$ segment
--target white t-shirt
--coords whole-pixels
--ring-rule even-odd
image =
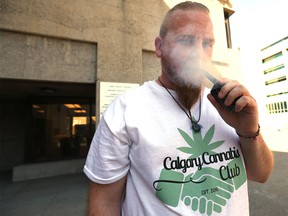
[[[247,180],[243,157],[238,137],[233,129],[224,122],[207,98],[209,90],[205,89],[201,98],[201,118],[199,122],[202,127],[201,132],[195,134],[191,129],[191,122],[183,111],[172,98],[165,89],[154,81],[150,81],[136,89],[128,91],[116,99],[105,112],[98,126],[89,151],[84,169],[85,174],[93,181],[102,184],[107,184],[115,182],[128,174],[125,197],[122,208],[122,216],[200,215],[215,215],[244,216],[249,215]],[[199,99],[190,111],[197,121],[199,114]],[[170,91],[176,96],[175,92]]]

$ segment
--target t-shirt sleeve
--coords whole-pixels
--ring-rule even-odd
[[[130,148],[130,144],[126,129],[124,116],[124,112],[125,108],[120,100],[116,100],[107,110],[103,116],[98,126],[92,141],[86,161],[84,168],[84,172],[89,179],[97,183],[103,184],[107,184],[112,183],[117,181],[123,177],[128,173],[130,167],[129,152]]]

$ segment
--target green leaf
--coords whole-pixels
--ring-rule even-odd
[[[183,152],[188,154],[192,154],[193,156],[194,150],[192,148],[188,147],[178,147],[177,149]]]
[[[222,145],[225,141],[219,141],[212,143],[208,145],[208,147],[210,151],[217,148]]]
[[[197,143],[202,144],[203,142],[203,141],[202,137],[201,132],[194,132],[192,129],[193,135],[193,136],[195,143]]]
[[[187,133],[182,130],[178,128],[178,130],[181,135],[186,142],[192,147],[196,146],[195,145],[195,142],[194,141]]]
[[[214,134],[215,129],[215,125],[212,125],[205,135],[204,140],[203,138],[203,142],[208,144],[209,142],[210,144],[210,140],[211,141]]]

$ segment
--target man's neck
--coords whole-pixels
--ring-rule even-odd
[[[176,90],[176,86],[164,75],[162,74],[156,81],[161,87],[162,85],[159,80],[160,79],[161,81],[167,89],[172,90],[176,91],[174,90]]]
[[[174,90],[177,94],[179,102],[187,109],[191,109],[192,106],[196,103],[198,99],[201,94],[202,86],[195,88],[184,86],[178,86],[171,82],[167,77],[162,74],[156,81],[158,84],[162,86],[163,83],[164,87],[170,90]]]

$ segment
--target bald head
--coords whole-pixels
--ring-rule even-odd
[[[187,1],[185,2],[179,3],[169,10],[164,18],[164,19],[160,28],[160,31],[159,36],[163,38],[165,37],[170,27],[171,22],[174,18],[175,13],[183,11],[182,12],[196,11],[203,12],[209,15],[210,13],[209,9],[204,5],[197,2]]]

